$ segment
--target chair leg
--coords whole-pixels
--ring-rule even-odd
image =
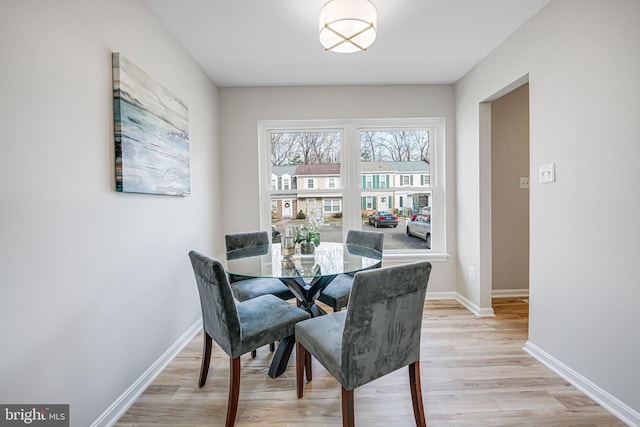
[[[240,357],[230,359],[230,376],[229,393],[226,422],[225,427],[234,427],[237,412],[240,384]]]
[[[426,427],[426,422],[423,403],[421,385],[419,362],[419,360],[409,365],[409,371],[411,394],[412,398],[414,415],[417,427]]]
[[[304,378],[304,374],[306,357],[307,353],[306,349],[299,343],[301,342],[296,341],[296,382],[297,398],[303,398]]]
[[[203,350],[201,365],[201,369],[198,382],[198,386],[202,387],[205,385],[209,369],[212,347],[212,338],[208,335],[206,331],[203,331],[204,335]]]
[[[275,342],[271,342],[269,345],[270,352],[274,352],[275,350]]]
[[[355,427],[354,418],[354,390],[347,390],[342,386],[342,411],[343,427]]]
[[[307,351],[306,353],[305,362],[305,367],[307,382],[311,382],[312,380],[312,357],[311,353]]]

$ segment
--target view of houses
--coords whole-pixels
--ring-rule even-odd
[[[285,218],[294,218],[301,212],[306,215],[312,214],[325,219],[342,216],[342,193],[340,164],[333,164],[308,164],[272,166],[271,181],[271,189],[274,193],[271,198],[272,217],[275,222]],[[389,211],[401,216],[408,216],[420,209],[431,205],[429,189],[431,185],[430,164],[425,161],[377,161],[361,163],[362,192],[360,204],[363,218],[373,211]]]

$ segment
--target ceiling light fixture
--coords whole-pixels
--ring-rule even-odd
[[[326,50],[341,53],[349,53],[366,50],[375,41],[377,28],[377,12],[375,6],[368,0],[330,0],[321,8],[319,22],[319,40]]]

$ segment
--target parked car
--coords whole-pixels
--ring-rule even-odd
[[[376,228],[382,226],[388,226],[397,227],[398,223],[398,217],[389,212],[385,211],[375,211],[369,215],[368,220],[369,225],[374,225]]]
[[[431,218],[430,214],[422,214],[418,215],[410,221],[407,222],[406,232],[408,236],[416,236],[425,240],[429,249],[431,248]]]

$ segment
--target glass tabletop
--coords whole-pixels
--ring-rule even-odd
[[[375,266],[382,262],[382,253],[367,247],[349,244],[326,242],[322,242],[315,250],[313,254],[305,254],[295,253],[291,255],[283,255],[281,248],[281,243],[277,243],[240,249],[223,253],[218,258],[228,273],[238,276],[254,277],[293,278],[311,279],[323,276],[329,276],[344,273],[352,273]]]

